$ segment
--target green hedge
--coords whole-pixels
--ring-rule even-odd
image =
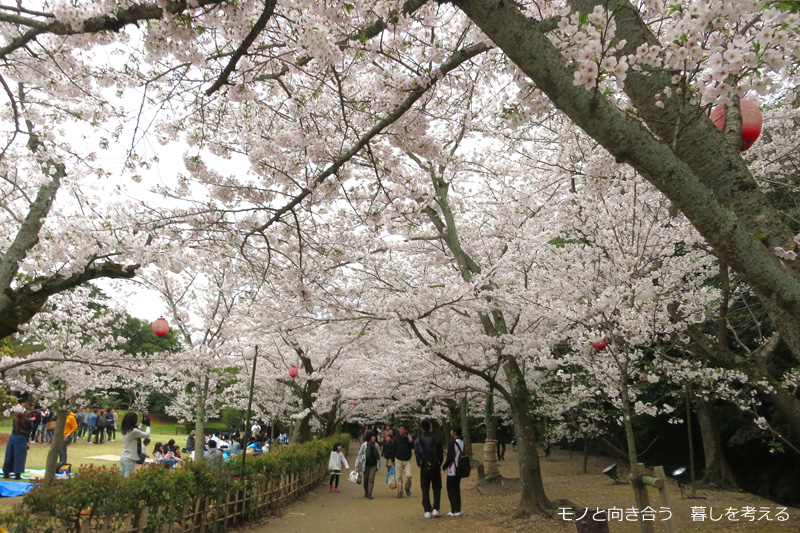
[[[96,519],[91,522],[98,530],[115,531],[124,527],[132,515],[146,507],[160,507],[159,514],[149,513],[146,531],[152,531],[179,518],[185,505],[192,504],[199,498],[208,498],[215,501],[244,483],[253,483],[269,479],[279,479],[283,475],[303,472],[311,468],[320,468],[326,466],[334,442],[340,442],[346,450],[350,440],[348,435],[343,434],[332,438],[280,448],[260,456],[247,455],[245,480],[241,480],[242,466],[240,457],[235,457],[218,468],[211,469],[202,464],[189,461],[172,470],[157,466],[137,466],[132,477],[126,480],[120,476],[118,466],[83,468],[71,478],[40,484],[23,497],[22,504],[10,512],[0,514],[0,523],[12,533],[43,532],[80,532],[80,520],[90,516]]]

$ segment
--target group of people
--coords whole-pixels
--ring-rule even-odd
[[[414,438],[406,424],[400,425],[397,432],[393,432],[390,426],[366,432],[355,462],[355,469],[361,473],[365,498],[372,499],[376,474],[384,463],[388,472],[393,467],[397,486],[397,498],[411,497],[412,464],[412,450],[415,463],[420,469],[420,487],[422,494],[422,504],[425,518],[440,517],[442,481],[441,473],[445,471],[447,480],[446,487],[451,510],[446,515],[458,517],[461,513],[461,492],[460,487],[461,477],[457,474],[456,466],[464,452],[464,445],[461,428],[455,427],[451,430],[448,448],[446,454],[439,438],[432,433],[432,422],[427,419],[421,422],[422,435]],[[341,447],[337,444],[331,454],[329,465],[331,476],[329,484],[329,491],[338,492],[338,483],[342,465],[349,467],[341,451]],[[383,439],[378,439],[379,431],[383,433]]]
[[[25,470],[29,444],[35,441],[38,426],[35,421],[37,416],[31,412],[37,410],[34,406],[28,406],[21,404],[12,409],[12,432],[6,450],[3,468],[3,477],[9,479],[13,473],[15,479],[21,479],[21,475]],[[67,446],[73,441],[78,429],[74,412],[68,411],[63,432],[63,439],[59,455],[59,465],[67,464]],[[52,434],[54,427],[49,428],[50,438],[47,442],[52,442]],[[50,420],[49,424],[55,424],[55,420]]]

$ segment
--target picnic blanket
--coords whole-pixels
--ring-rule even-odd
[[[85,459],[99,460],[112,461],[120,461],[120,455],[112,455],[108,454],[110,455],[101,455],[86,457],[83,458]]]
[[[0,483],[0,497],[12,497],[24,495],[26,493],[34,487],[33,483],[18,481],[8,481],[2,480]]]
[[[45,475],[45,469],[26,469],[21,475],[22,479],[43,479]]]

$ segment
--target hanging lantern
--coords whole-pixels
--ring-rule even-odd
[[[166,335],[169,331],[169,326],[167,320],[161,317],[155,321],[152,326],[153,333],[157,336],[162,337]]]
[[[358,405],[356,401],[352,400],[350,400],[349,403],[350,405],[355,407],[356,406]]]
[[[760,135],[763,121],[761,113],[757,105],[752,101],[742,98],[740,101],[740,107],[742,118],[742,151],[747,150],[757,139]],[[710,118],[721,132],[725,122],[725,106],[720,105],[713,109]]]
[[[545,368],[550,371],[554,371],[558,370],[559,366],[558,362],[554,360],[548,360],[545,364]]]
[[[299,372],[298,368],[296,366],[292,365],[289,369],[289,373],[290,377],[295,378],[298,376]]]
[[[478,404],[480,404],[484,401],[483,400],[482,396],[478,396],[477,401]]]
[[[604,339],[599,341],[593,342],[591,343],[594,349],[598,351],[602,351],[603,350],[607,347],[607,343],[608,341],[607,337],[604,337]]]

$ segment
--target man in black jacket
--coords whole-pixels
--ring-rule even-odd
[[[416,460],[421,472],[421,481],[422,501],[425,518],[437,517],[441,516],[439,512],[442,486],[441,471],[441,466],[444,460],[444,452],[441,442],[431,433],[432,425],[430,419],[424,419],[421,424],[423,433],[416,441],[414,446]],[[433,505],[431,505],[429,490],[433,488]]]
[[[402,498],[404,486],[406,496],[411,496],[410,490],[412,475],[412,466],[411,462],[414,445],[414,441],[413,436],[408,433],[408,427],[406,423],[400,426],[398,436],[394,438],[391,458],[395,471],[398,490],[397,498]]]

